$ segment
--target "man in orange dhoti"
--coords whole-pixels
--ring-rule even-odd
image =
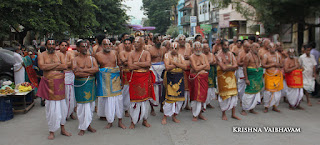
[[[273,42],[269,44],[269,49],[270,53],[267,53],[263,56],[262,61],[262,65],[265,69],[266,67],[265,78],[265,82],[264,101],[265,113],[268,112],[268,108],[272,106],[273,106],[273,111],[279,112],[281,111],[276,108],[279,104],[281,97],[281,91],[283,88],[283,75],[281,69],[283,64],[281,64],[281,56],[277,53],[276,52],[276,48]]]
[[[289,56],[285,61],[284,68],[285,74],[286,72],[285,77],[287,84],[287,97],[289,104],[289,109],[294,110],[295,108],[300,109],[305,109],[300,106],[300,104],[301,100],[304,94],[303,91],[303,83],[302,70],[300,65],[298,61],[298,59],[294,58],[294,49],[289,49]]]

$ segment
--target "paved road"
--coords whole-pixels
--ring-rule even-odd
[[[117,122],[116,120],[112,129],[103,129],[107,122],[98,120],[98,116],[94,115],[92,126],[98,131],[95,133],[87,133],[82,137],[77,135],[78,131],[77,128],[78,124],[78,120],[72,120],[67,122],[66,127],[73,135],[72,137],[61,136],[57,131],[55,140],[51,141],[46,139],[48,134],[47,122],[45,118],[45,108],[39,106],[40,102],[37,98],[35,107],[26,114],[16,114],[13,119],[5,122],[0,122],[0,145],[91,145],[102,145],[106,144],[111,145],[165,145],[198,145],[227,144],[225,145],[247,144],[252,145],[257,144],[261,145],[278,144],[291,145],[295,144],[314,145],[319,144],[320,124],[320,105],[316,104],[317,99],[312,99],[314,107],[307,107],[306,102],[302,102],[302,106],[307,110],[297,110],[293,111],[288,109],[286,104],[282,102],[278,108],[283,112],[279,113],[272,111],[266,114],[262,112],[264,107],[260,104],[256,110],[260,113],[257,115],[250,114],[244,117],[239,114],[240,108],[238,104],[237,113],[243,120],[239,121],[230,118],[230,110],[227,114],[230,120],[226,121],[221,121],[221,113],[216,100],[212,103],[217,109],[208,109],[204,115],[209,119],[205,121],[191,122],[192,116],[191,111],[182,111],[178,118],[182,123],[177,124],[168,119],[168,124],[164,126],[161,123],[162,114],[158,112],[156,117],[152,116],[148,120],[152,126],[149,128],[145,128],[139,123],[134,131],[129,129],[123,130],[115,126]],[[235,126],[270,127],[300,127],[302,132],[298,133],[233,133],[231,128]],[[130,122],[130,118],[124,118],[125,125],[129,126]]]

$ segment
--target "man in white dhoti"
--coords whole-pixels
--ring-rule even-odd
[[[72,64],[72,69],[74,73],[76,78],[75,79],[74,85],[75,89],[75,95],[77,103],[77,114],[79,122],[79,126],[78,129],[80,130],[78,134],[79,136],[83,136],[85,132],[85,130],[87,130],[93,133],[97,131],[91,127],[91,123],[94,109],[95,109],[95,98],[96,100],[95,88],[96,84],[95,83],[95,73],[99,71],[97,62],[95,58],[91,56],[88,55],[88,52],[89,46],[86,40],[82,41],[77,42],[77,45],[79,52],[78,56],[73,59]]]
[[[37,96],[47,99],[45,103],[46,109],[46,116],[48,123],[50,133],[48,137],[50,140],[54,139],[54,132],[58,130],[61,125],[61,134],[67,136],[71,136],[71,133],[67,132],[64,126],[66,122],[67,112],[67,107],[65,99],[65,92],[64,75],[63,70],[67,69],[66,63],[62,53],[55,51],[55,40],[50,39],[46,41],[47,51],[39,54],[38,61],[39,67],[43,72],[43,78],[42,78],[38,89]]]
[[[258,55],[259,45],[260,44],[254,43],[250,45],[250,50],[249,52],[245,46],[245,48],[248,53],[246,55],[244,59],[243,70],[244,68],[244,74],[246,85],[245,92],[242,98],[242,110],[241,114],[243,115],[247,115],[246,111],[249,110],[250,113],[256,114],[258,113],[254,111],[255,106],[259,103],[261,102],[260,96],[260,92],[261,92],[264,86],[263,81],[263,70],[261,66],[261,61]]]
[[[300,65],[298,61],[299,60],[293,57],[295,57],[294,53],[294,49],[289,49],[289,56],[290,57],[286,58],[284,65],[285,77],[287,84],[287,93],[286,91],[287,97],[289,104],[289,109],[294,110],[295,108],[300,109],[305,109],[300,106],[300,102],[303,97],[303,79],[302,70]]]
[[[164,107],[163,105],[164,116],[161,123],[164,125],[167,123],[167,116],[171,117],[172,115],[172,120],[177,123],[181,122],[176,117],[179,113],[181,109],[184,99],[184,79],[183,70],[187,68],[184,62],[184,59],[182,55],[177,53],[178,44],[176,42],[174,43],[173,43],[172,47],[169,52],[165,54],[165,58],[164,60],[166,68],[166,70],[164,73],[164,93],[165,98]]]
[[[280,55],[276,52],[276,48],[274,44],[275,43],[270,43],[269,46],[269,50],[270,52],[264,55],[262,59],[262,66],[267,69],[266,70],[264,78],[265,82],[264,101],[264,105],[265,109],[264,112],[266,113],[268,112],[268,108],[272,106],[273,107],[273,111],[279,112],[281,111],[276,108],[279,104],[281,97],[281,91],[283,88],[283,75],[281,70],[283,66],[282,61],[281,55]]]
[[[239,53],[237,57],[238,68],[236,72],[237,79],[237,83],[238,95],[240,100],[240,104],[241,104],[243,95],[244,95],[246,86],[244,72],[243,66],[245,57],[246,55],[249,51],[250,44],[248,42],[244,43],[243,48],[239,50],[238,49]]]
[[[73,53],[68,52],[67,50],[69,45],[67,42],[68,41],[61,41],[59,44],[59,48],[61,53],[63,54],[67,67],[67,68],[68,69],[64,70],[65,76],[65,92],[67,108],[67,118],[70,116],[71,119],[75,120],[76,118],[73,114],[74,112],[76,101],[75,102],[74,85],[74,81],[75,77],[74,74],[71,69],[71,61],[74,57]]]
[[[210,52],[210,49],[208,44],[203,44],[203,52],[206,56],[210,65],[210,70],[208,72],[208,89],[206,102],[207,108],[215,108],[210,104],[212,100],[216,100],[216,92],[215,94],[216,88],[216,79],[215,68],[216,62],[215,55],[212,55],[214,54]]]
[[[22,56],[19,54],[15,52],[14,51],[14,55],[13,56],[15,61],[14,68],[14,82],[16,85],[21,83],[25,82],[25,69],[23,65],[22,65],[23,63]]]
[[[222,39],[221,43],[222,47],[222,51],[218,52],[217,57],[218,66],[217,69],[217,78],[218,82],[219,96],[218,100],[221,108],[222,114],[222,120],[227,120],[227,117],[225,112],[232,109],[232,115],[231,117],[238,120],[242,120],[238,117],[237,117],[235,113],[236,113],[235,109],[237,104],[238,98],[238,94],[236,81],[235,72],[236,71],[238,67],[237,62],[234,55],[229,51],[228,45],[228,41]]]
[[[123,106],[123,98],[121,90],[120,70],[118,66],[118,59],[117,52],[112,49],[112,44],[109,39],[103,39],[102,45],[103,51],[98,52],[95,56],[100,67],[99,71],[97,74],[97,92],[96,92],[98,99],[98,116],[105,116],[109,124],[104,128],[109,129],[112,125],[116,115],[118,119],[118,126],[124,129],[127,127],[122,123],[123,111],[124,111]]]
[[[303,82],[304,94],[306,95],[307,99],[308,106],[312,106],[311,102],[310,101],[310,93],[312,93],[314,91],[315,87],[315,78],[317,78],[316,67],[317,63],[313,55],[310,55],[310,52],[312,48],[311,45],[304,45],[304,54],[300,56],[299,61],[299,62],[303,69]]]
[[[154,74],[156,78],[156,80],[154,86],[154,90],[156,99],[155,101],[151,100],[151,115],[155,116],[156,114],[154,110],[153,106],[158,106],[160,102],[161,106],[160,110],[162,111],[162,101],[165,99],[161,98],[162,96],[162,94],[163,80],[161,76],[163,71],[165,68],[164,62],[163,61],[163,57],[166,52],[166,49],[162,47],[161,46],[160,36],[156,35],[153,38],[153,40],[154,46],[148,47],[146,50],[150,52],[151,58],[151,65],[150,69]]]
[[[132,43],[130,39],[125,39],[123,43],[124,45],[124,50],[119,53],[120,60],[122,65],[122,83],[123,87],[122,91],[123,101],[123,107],[125,112],[125,116],[128,117],[129,117],[129,113],[128,113],[130,106],[130,101],[129,86],[129,82],[131,74],[129,69],[128,66],[128,61],[129,55],[133,46],[132,47]]]

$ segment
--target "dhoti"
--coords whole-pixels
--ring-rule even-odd
[[[245,92],[246,85],[244,77],[243,68],[244,67],[239,67],[237,71],[236,70],[237,78],[237,86],[239,99],[241,100]]]
[[[61,125],[65,125],[67,116],[67,107],[65,99],[61,100],[57,100],[59,101],[51,100],[47,100],[45,101],[46,111],[46,118],[48,122],[49,130],[50,132],[54,132],[58,130],[59,129]]]
[[[122,91],[123,101],[123,105],[124,111],[128,111],[130,107],[130,99],[129,88],[129,84],[128,80],[129,81],[131,76],[131,72],[128,70],[122,70],[123,75],[122,76],[122,81],[123,87]]]
[[[206,105],[210,104],[211,101],[215,99],[216,99],[215,89],[216,83],[215,67],[214,65],[210,65],[210,68],[208,76],[208,90],[207,94]]]
[[[264,100],[264,106],[267,107],[274,106],[272,105],[278,106],[281,98],[281,91],[283,88],[283,76],[281,71],[279,70],[267,70],[265,74],[265,83]]]
[[[51,74],[47,76],[48,78],[43,77],[41,80],[39,88],[37,94],[37,96],[42,97],[46,99],[46,105],[45,103],[46,109],[46,118],[48,122],[49,130],[50,132],[54,132],[58,130],[60,126],[65,124],[66,123],[67,111],[67,107],[65,99],[65,93],[64,74],[62,73],[54,73],[56,74]]]
[[[71,71],[66,71],[65,74],[65,92],[67,108],[67,117],[71,115],[74,111],[75,105],[76,104],[74,90],[74,82],[75,76],[73,72]]]
[[[82,130],[87,130],[88,126],[91,124],[93,113],[95,106],[96,93],[95,92],[96,88],[95,87],[95,77],[89,76],[91,77],[85,78],[76,78],[74,83],[75,89],[75,95],[77,103],[77,114],[79,122],[79,129]]]
[[[224,72],[218,65],[217,70],[217,76],[218,84],[219,96],[218,100],[222,111],[226,111],[236,107],[238,98],[237,97],[238,94],[236,81],[235,74],[234,76],[235,72],[234,71],[230,71]]]
[[[153,73],[150,71],[138,72],[134,71],[131,80],[129,81],[129,85],[130,101],[131,101],[130,108],[130,113],[132,120],[132,121],[135,125],[140,119],[147,119],[150,112],[150,104],[146,101],[151,99],[155,100],[155,97],[153,85],[155,81],[155,77]]]
[[[100,68],[98,73],[96,74],[97,76],[97,83],[98,85],[97,90],[98,104],[98,108],[97,115],[101,117],[106,117],[108,122],[108,123],[112,123],[114,120],[116,114],[119,119],[123,118],[122,117],[123,111],[123,99],[121,89],[120,71],[118,67],[114,68],[106,67],[108,68]]]
[[[156,100],[151,100],[151,102],[154,106],[158,106],[160,102],[160,100],[164,100],[160,98],[162,95],[162,82],[163,80],[161,76],[163,71],[165,68],[164,62],[158,62],[156,63],[152,63],[152,65],[150,69],[153,73],[155,76],[155,81],[154,88],[155,96]]]
[[[303,91],[303,83],[304,85],[302,71],[301,69],[297,69],[299,70],[295,70],[289,73],[286,73],[285,75],[287,86],[287,98],[290,105],[290,106],[295,108],[296,107],[299,105],[302,98],[304,94]]]
[[[245,93],[242,98],[242,106],[243,110],[249,110],[254,109],[257,104],[261,102],[260,92],[262,91],[264,85],[263,82],[263,70],[260,66],[260,68],[252,68],[248,67],[247,70],[247,74],[250,85],[247,85],[245,89]]]
[[[163,93],[164,91],[165,102],[163,107],[164,115],[168,116],[172,116],[173,114],[177,114],[179,113],[182,106],[184,99],[185,101],[184,94],[184,77],[182,69],[177,69],[177,68],[170,71],[165,71],[164,76],[164,80],[163,82],[164,86]]]
[[[189,78],[190,84],[190,96],[192,112],[194,117],[197,117],[200,113],[201,111],[206,109],[206,103],[208,87],[208,73],[202,73],[200,74],[190,74],[190,80]]]

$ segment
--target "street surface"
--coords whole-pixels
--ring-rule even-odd
[[[198,122],[192,122],[192,112],[184,110],[178,115],[178,119],[182,122],[180,124],[174,123],[169,117],[165,126],[161,124],[162,115],[156,107],[157,116],[150,116],[148,122],[152,125],[149,129],[139,123],[134,130],[128,129],[124,130],[117,127],[117,119],[114,123],[112,129],[103,129],[108,122],[99,120],[97,115],[95,114],[92,122],[92,126],[97,129],[97,133],[91,133],[86,131],[85,135],[81,137],[77,135],[78,131],[78,120],[67,120],[66,129],[73,134],[71,137],[62,136],[59,131],[55,132],[55,140],[47,140],[48,132],[48,128],[46,119],[45,108],[40,106],[40,99],[38,98],[34,107],[26,114],[15,114],[14,119],[4,122],[0,122],[0,145],[214,145],[235,145],[239,144],[252,145],[268,145],[272,144],[275,145],[279,144],[286,145],[318,145],[320,140],[319,133],[320,135],[320,105],[316,103],[317,99],[312,98],[313,107],[306,106],[306,101],[302,102],[302,106],[307,110],[289,110],[287,104],[282,101],[279,107],[281,114],[270,110],[268,113],[263,113],[263,105],[258,105],[256,109],[259,115],[249,114],[245,116],[240,115],[240,108],[238,102],[237,115],[243,119],[240,121],[230,118],[232,111],[227,111],[228,121],[221,120],[221,113],[216,100],[212,102],[216,109],[208,109],[204,115],[209,119],[206,121],[198,120]],[[232,127],[301,127],[301,133],[232,133]],[[124,117],[124,123],[128,128],[130,124],[130,118]]]

